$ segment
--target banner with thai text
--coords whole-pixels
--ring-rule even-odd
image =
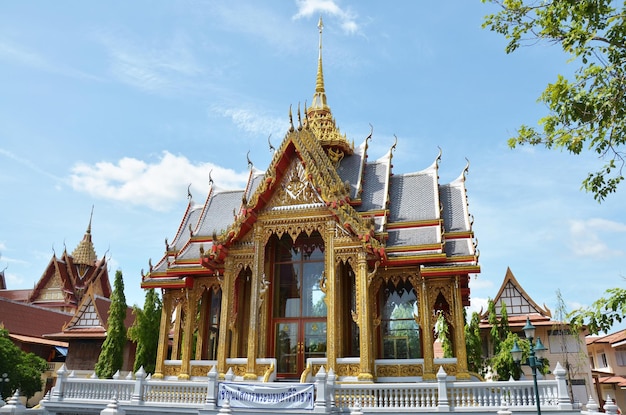
[[[242,383],[220,382],[218,392],[218,406],[222,407],[224,402],[227,398],[231,407],[235,408],[274,409],[313,409],[314,403],[314,384],[292,384],[286,385],[274,384],[270,385],[266,384],[250,384]]]

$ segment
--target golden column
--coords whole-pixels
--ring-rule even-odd
[[[171,359],[176,360],[181,359],[180,354],[181,332],[181,326],[183,317],[182,314],[182,307],[183,303],[181,302],[180,297],[176,297],[175,318],[173,322],[174,324],[174,332],[172,346],[171,355]]]
[[[420,302],[420,310],[422,326],[423,344],[423,353],[424,363],[423,380],[436,380],[436,375],[434,372],[434,354],[433,345],[434,341],[432,329],[432,316],[433,312],[431,308],[430,294],[425,280],[422,276],[422,286]]]
[[[453,299],[454,305],[454,335],[455,353],[457,360],[457,368],[456,379],[469,380],[470,378],[467,363],[467,354],[464,330],[465,322],[463,318],[463,308],[459,285],[459,277],[457,274],[454,279]]]
[[[171,292],[167,290],[163,290],[162,297],[162,309],[159,333],[159,339],[157,351],[154,379],[163,379],[164,363],[167,357],[169,338],[169,331],[171,322],[172,300]]]
[[[325,282],[327,313],[327,352],[326,350],[327,363],[326,372],[331,368],[336,372],[336,362],[339,336],[338,315],[338,311],[339,305],[337,295],[337,285],[335,259],[334,243],[336,224],[335,220],[330,220],[326,223],[325,248]]]
[[[192,355],[192,351],[195,328],[195,320],[197,308],[197,296],[195,292],[195,283],[193,288],[186,288],[186,294],[184,328],[183,343],[181,361],[181,370],[178,376],[179,380],[188,380],[190,377],[190,362]]]
[[[371,308],[366,257],[366,253],[362,250],[358,252],[357,279],[358,317],[360,332],[360,372],[358,376],[358,381],[373,381],[373,370],[372,323]]]
[[[221,378],[226,372],[226,360],[228,356],[228,351],[230,347],[228,341],[230,328],[229,326],[231,306],[231,302],[235,301],[232,294],[236,278],[237,277],[234,273],[234,266],[232,257],[227,257],[225,264],[225,274],[221,282],[222,295],[221,299],[220,318],[220,324],[218,336],[217,363],[217,370]]]
[[[259,332],[258,327],[259,321],[259,288],[264,270],[264,250],[262,234],[262,229],[256,224],[254,228],[254,266],[252,272],[251,282],[250,305],[247,356],[247,365],[246,372],[244,376],[244,380],[256,380],[258,377],[256,373],[256,362]]]
[[[210,306],[207,302],[209,296],[210,284],[207,284],[208,287],[201,291],[197,298],[200,299],[201,297],[201,306],[199,318],[198,333],[196,343],[195,360],[202,360],[203,349],[205,348],[205,340],[207,339],[208,321],[208,315]]]

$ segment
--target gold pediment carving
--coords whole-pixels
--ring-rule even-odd
[[[272,208],[278,207],[320,203],[322,200],[310,181],[307,176],[306,170],[300,159],[295,159],[291,164],[279,186],[269,207]]]

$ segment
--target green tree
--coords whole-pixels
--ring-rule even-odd
[[[453,353],[451,340],[449,334],[449,327],[443,312],[439,311],[437,314],[437,319],[435,323],[435,330],[437,337],[440,341],[442,345],[443,355],[444,358],[449,358],[453,357]]]
[[[42,358],[32,353],[21,353],[21,358],[17,367],[17,371],[19,375],[19,388],[22,394],[28,399],[42,390],[43,384],[42,375],[47,369],[47,362]]]
[[[623,171],[625,160],[624,149],[626,135],[626,4],[609,0],[573,0],[551,1],[525,0],[482,0],[500,6],[499,12],[486,16],[483,26],[503,35],[508,41],[506,52],[511,53],[523,45],[533,45],[544,42],[559,45],[577,67],[570,80],[560,74],[554,82],[548,85],[538,100],[547,106],[549,114],[539,120],[538,128],[522,125],[515,136],[509,139],[509,146],[525,145],[542,145],[548,148],[564,149],[573,154],[580,154],[585,148],[597,154],[605,164],[595,172],[590,172],[582,182],[582,188],[591,193],[599,203],[609,194],[616,191],[618,184],[624,179]]]
[[[529,343],[525,340],[520,340],[517,335],[510,332],[508,332],[506,337],[501,340],[499,351],[490,360],[490,365],[495,378],[495,380],[507,380],[512,377],[518,381],[522,373],[519,365],[514,362],[511,352],[515,341],[517,340],[519,346],[523,352],[523,359],[529,356]]]
[[[160,326],[162,303],[158,295],[154,289],[149,289],[146,293],[143,310],[137,306],[132,307],[135,315],[135,320],[133,326],[129,328],[128,333],[129,338],[137,344],[134,366],[135,373],[142,365],[147,373],[154,373],[156,361],[156,357],[158,345],[158,335]]]
[[[101,378],[111,378],[116,372],[122,368],[124,356],[124,350],[127,340],[127,331],[124,322],[126,318],[127,306],[124,291],[124,285],[122,271],[117,269],[115,276],[114,288],[110,298],[111,302],[108,315],[107,325],[108,325],[106,338],[102,346],[102,349],[95,367],[96,375]]]
[[[490,325],[490,336],[493,347],[493,355],[499,353],[501,346],[501,342],[506,339],[510,330],[508,320],[508,314],[505,302],[501,302],[501,315],[499,318],[496,312],[494,300],[488,298],[488,321]]]
[[[9,332],[4,329],[0,329],[0,374],[6,373],[9,379],[8,383],[2,385],[2,399],[10,397],[15,390],[19,388],[25,396],[30,397],[41,390],[43,385],[41,376],[47,367],[46,361],[32,353],[25,353],[14,344],[9,336]]]
[[[482,349],[482,340],[480,334],[480,316],[478,312],[473,312],[470,321],[464,326],[468,364],[468,370],[480,374],[482,377],[485,373],[485,367]]]
[[[626,314],[626,289],[622,288],[611,288],[606,290],[605,295],[597,300],[589,307],[585,307],[574,310],[568,314],[567,318],[570,319],[570,324],[577,326],[586,326],[591,334],[597,334],[601,332],[609,332],[614,324],[622,322]]]

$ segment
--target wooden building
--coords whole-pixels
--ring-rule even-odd
[[[438,175],[441,153],[423,170],[403,174],[393,171],[392,159],[398,142],[374,161],[369,160],[368,148],[372,135],[356,146],[339,130],[327,101],[322,68],[322,27],[320,19],[320,44],[315,90],[311,105],[303,112],[289,113],[291,125],[264,173],[251,166],[246,189],[226,192],[213,183],[203,204],[190,200],[174,238],[166,242],[165,254],[142,278],[142,288],[160,288],[164,298],[155,378],[176,376],[181,379],[205,375],[214,363],[222,376],[229,370],[243,380],[305,379],[322,366],[335,372],[340,379],[357,381],[412,380],[434,380],[440,365],[455,379],[469,379],[465,350],[463,308],[470,303],[469,275],[480,271],[465,186],[467,167],[459,169],[458,179],[441,185]],[[437,337],[434,324],[441,315],[447,324],[454,357],[440,360],[434,354]]]

